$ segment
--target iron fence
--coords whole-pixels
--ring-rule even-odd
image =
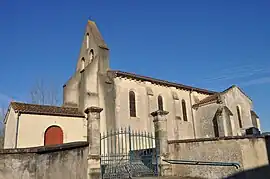
[[[139,177],[148,176],[153,176],[157,175],[157,158],[155,144],[155,139],[153,134],[149,132],[133,130],[129,127],[114,130],[101,134],[100,140],[101,144],[101,168],[102,178],[106,179],[109,178],[111,179],[116,178],[129,178],[135,176],[141,176]]]

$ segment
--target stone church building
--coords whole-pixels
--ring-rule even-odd
[[[63,87],[63,105],[60,107],[54,106],[38,105],[15,102],[11,102],[5,118],[5,137],[4,148],[20,148],[87,140],[87,122],[85,109],[91,106],[96,106],[102,108],[101,117],[101,132],[105,132],[112,129],[117,129],[130,126],[132,129],[153,132],[153,120],[151,113],[157,109],[168,111],[167,121],[168,135],[169,140],[184,139],[205,138],[244,135],[247,128],[254,127],[260,129],[260,125],[259,118],[253,110],[253,104],[251,99],[237,86],[232,86],[221,92],[217,92],[167,81],[144,76],[127,72],[119,71],[110,69],[109,62],[109,48],[103,39],[99,31],[95,22],[89,20],[87,23],[79,56],[77,62],[76,70],[73,75],[66,83]]]

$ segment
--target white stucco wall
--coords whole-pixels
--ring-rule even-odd
[[[238,87],[234,87],[222,95],[224,99],[225,103],[225,104],[231,111],[233,113],[232,120],[233,135],[241,135],[242,132],[241,131],[245,129],[253,126],[250,112],[253,107],[252,102],[251,100],[240,91]],[[241,107],[240,108],[241,117],[242,125],[243,125],[241,130],[239,127],[239,125],[237,111],[237,106]]]
[[[17,113],[15,113],[15,112],[11,107],[10,109],[7,116],[6,120],[5,129],[5,135],[4,144],[4,148],[13,148],[15,147],[16,135],[17,119]]]
[[[153,132],[153,120],[150,114],[158,109],[158,104],[157,99],[160,94],[163,98],[163,104],[164,110],[169,111],[168,118],[168,134],[169,140],[174,139],[185,139],[194,138],[193,122],[192,115],[190,99],[190,91],[182,90],[171,87],[162,86],[150,83],[151,82],[142,82],[118,77],[114,79],[116,91],[116,118],[116,125],[118,128],[131,126],[132,129],[139,130],[145,130]],[[129,92],[130,90],[134,91],[136,96],[136,107],[137,117],[130,117],[129,112]],[[186,103],[187,113],[187,117],[188,121],[183,121],[182,105],[181,101],[184,99]],[[194,96],[198,96],[198,99],[202,99],[207,96],[195,92],[191,94],[191,100],[194,101]],[[173,92],[178,96],[179,100],[173,99]],[[152,89],[153,95],[148,94],[149,89]]]
[[[18,141],[18,148],[30,147],[39,146],[43,146],[44,144],[44,137],[46,129],[51,126],[55,125],[60,127],[63,131],[63,142],[65,143],[79,141],[87,141],[87,122],[85,118],[73,117],[56,116],[42,115],[24,114],[21,114],[20,118],[19,118]]]

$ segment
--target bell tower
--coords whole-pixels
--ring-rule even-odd
[[[109,49],[107,45],[103,39],[101,34],[95,22],[90,20],[88,20],[85,31],[78,60],[77,65],[76,71],[80,71],[84,69],[90,64],[93,62],[93,59],[97,59],[100,61],[98,66],[100,72],[105,72],[108,70],[109,66],[109,57],[108,59],[109,53]]]
[[[83,112],[87,107],[92,106],[100,106],[100,100],[99,93],[101,92],[100,88],[100,81],[103,76],[106,76],[107,72],[109,69],[109,49],[107,45],[103,39],[101,34],[95,22],[88,19],[83,38],[80,50],[75,73],[64,86],[63,104],[64,106],[77,107]]]

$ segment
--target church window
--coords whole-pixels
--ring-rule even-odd
[[[63,144],[63,132],[61,128],[57,126],[51,126],[47,128],[45,132],[44,139],[44,143],[45,147],[47,145],[52,145]]]
[[[132,91],[130,91],[129,94],[129,101],[130,113],[130,117],[136,117],[136,104],[135,93]]]
[[[164,110],[163,105],[163,100],[162,96],[159,95],[158,98],[158,110]]]
[[[87,32],[86,37],[86,48],[89,49],[89,34]]]
[[[243,127],[241,117],[240,107],[238,105],[237,108],[237,115],[240,129],[241,128]]]
[[[183,120],[186,121],[187,121],[187,115],[186,104],[185,100],[182,100],[182,106]]]
[[[81,60],[81,69],[82,71],[85,67],[85,59],[83,57]]]
[[[89,57],[90,55],[90,64],[94,58],[94,52],[92,48],[90,51]]]

